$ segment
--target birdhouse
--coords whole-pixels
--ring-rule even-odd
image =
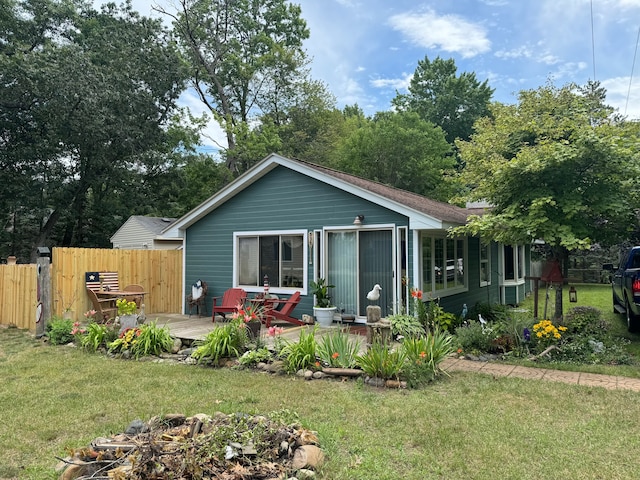
[[[551,262],[547,262],[544,267],[542,272],[541,279],[547,283],[563,283],[563,278],[559,263],[557,260]]]
[[[571,286],[569,292],[569,301],[572,303],[576,303],[577,301],[577,292],[574,286]]]

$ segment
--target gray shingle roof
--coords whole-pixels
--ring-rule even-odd
[[[465,224],[469,215],[472,213],[470,210],[446,203],[430,199],[424,196],[352,175],[319,165],[299,160],[294,160],[322,173],[352,184],[357,187],[361,188],[381,196],[417,211],[449,223]]]

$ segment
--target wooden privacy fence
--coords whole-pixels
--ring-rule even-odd
[[[175,250],[134,250],[79,248],[55,248],[52,252],[51,277],[52,315],[63,316],[65,310],[70,310],[72,319],[82,319],[84,313],[92,308],[85,289],[85,272],[118,271],[120,287],[124,287],[129,284],[141,284],[145,290],[145,311],[147,315],[155,313],[176,313],[182,311],[183,292],[182,279],[182,252]],[[35,329],[35,311],[37,304],[37,276],[36,265],[0,265],[0,325],[11,325],[31,330]]]
[[[35,330],[35,325],[37,298],[37,276],[35,264],[0,265],[0,325],[9,325],[24,329]]]

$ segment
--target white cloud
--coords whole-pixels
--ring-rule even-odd
[[[408,87],[413,76],[413,74],[405,74],[399,78],[380,78],[371,80],[370,83],[373,87],[380,88],[391,88],[395,90],[406,90]]]
[[[459,53],[464,58],[469,58],[490,50],[491,43],[487,37],[486,30],[479,24],[470,22],[460,16],[451,14],[440,16],[430,9],[422,13],[405,13],[392,16],[389,21],[392,27],[399,31],[417,46],[425,48],[438,48],[444,51]]]
[[[640,79],[632,80],[631,85],[628,77],[616,77],[601,81],[601,85],[606,89],[607,93],[606,103],[611,106],[617,109],[619,113],[625,115],[630,119],[640,119]]]
[[[512,50],[500,50],[495,52],[495,56],[499,58],[507,59],[522,58],[530,58],[533,56],[533,52],[531,48],[527,46],[521,46],[521,47],[510,49]]]

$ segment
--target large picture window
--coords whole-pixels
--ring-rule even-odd
[[[466,276],[465,271],[467,262],[466,257],[466,240],[462,238],[450,238],[431,236],[424,234],[421,237],[421,271],[422,289],[424,293],[432,293],[440,295],[444,293],[459,291],[466,287]]]
[[[265,276],[267,276],[270,288],[299,289],[304,287],[306,250],[305,245],[305,233],[254,233],[239,233],[235,235],[235,256],[236,286],[251,289],[250,287],[263,287]]]

